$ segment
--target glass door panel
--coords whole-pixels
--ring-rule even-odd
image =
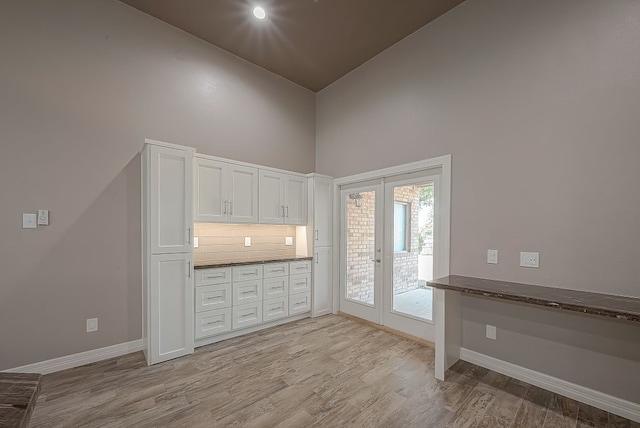
[[[433,279],[433,231],[434,209],[434,186],[431,182],[424,184],[414,184],[393,187],[393,240],[394,244],[392,262],[392,311],[398,314],[408,316],[420,320],[431,321],[433,309],[433,289],[426,286],[426,282]]]
[[[341,271],[341,311],[374,322],[379,322],[380,316],[380,289],[379,272],[381,265],[381,252],[379,235],[381,230],[381,206],[380,202],[381,194],[381,185],[375,185],[342,191],[342,244],[344,251],[341,260],[343,267]]]

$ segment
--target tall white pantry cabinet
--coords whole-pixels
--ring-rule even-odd
[[[192,305],[194,297],[193,276],[193,149],[147,139],[142,152],[142,212],[143,250],[143,348],[148,365],[190,354],[194,351],[194,318]]]
[[[333,289],[332,284],[333,272],[332,268],[333,210],[333,178],[317,174],[309,174],[308,178],[309,194],[309,222],[307,228],[307,241],[311,243],[311,249],[314,260],[313,273],[312,316],[316,317],[328,314],[333,312]]]

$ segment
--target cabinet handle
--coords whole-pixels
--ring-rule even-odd
[[[229,215],[233,215],[233,208],[232,201],[229,201]]]
[[[285,207],[283,204],[281,207],[282,215],[281,215],[284,219],[285,215]]]
[[[315,258],[315,263],[318,264],[319,264],[319,255],[320,254],[316,253]]]
[[[227,212],[227,202],[229,201],[225,200],[223,202],[224,206],[224,210],[223,214],[225,214],[226,216]]]
[[[220,274],[216,275],[209,275],[205,278],[208,279],[212,279],[223,278],[224,276],[224,274]]]
[[[208,297],[204,300],[211,301],[222,298],[222,295],[218,295],[216,296]]]
[[[318,241],[319,239],[319,231],[317,228],[315,231],[315,240]]]
[[[191,228],[187,228],[186,232],[187,234],[187,244],[191,245]]]
[[[246,272],[241,274],[243,276],[257,275],[257,273],[255,272]]]
[[[254,316],[256,315],[255,311],[254,313],[245,314],[240,316],[240,318],[245,318],[250,316]]]
[[[211,321],[206,323],[206,325],[213,325],[221,323],[221,321],[217,320],[219,321]]]
[[[187,261],[187,277],[190,278],[191,278],[191,261]]]
[[[289,208],[290,207],[286,206],[286,216],[288,219],[289,215]]]

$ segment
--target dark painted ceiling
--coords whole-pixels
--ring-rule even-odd
[[[248,0],[120,0],[163,21],[311,90],[317,92],[405,37],[464,1],[460,0],[259,0],[255,2]],[[255,5],[261,5],[267,12],[267,19],[260,21],[253,17],[252,10]]]

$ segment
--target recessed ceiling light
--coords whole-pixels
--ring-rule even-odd
[[[260,6],[256,6],[253,10],[253,14],[256,18],[261,20],[266,18],[266,11],[261,7]]]

